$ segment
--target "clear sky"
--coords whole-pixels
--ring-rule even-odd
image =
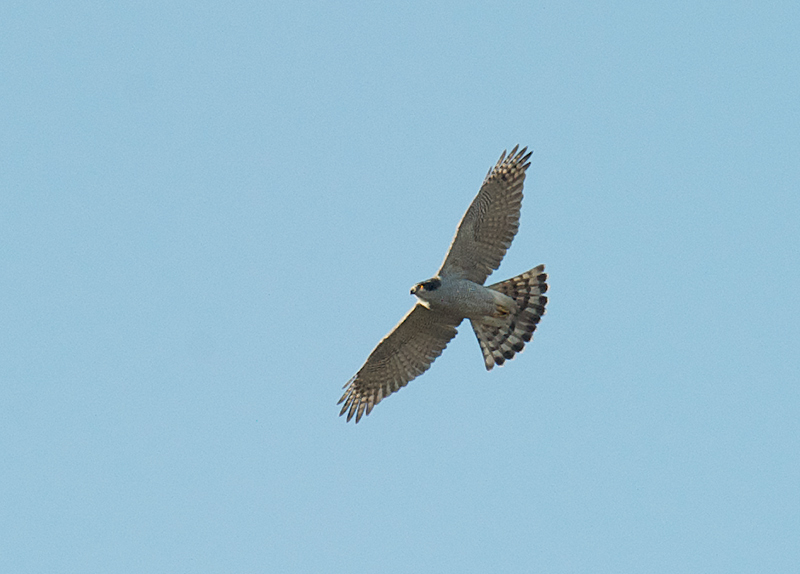
[[[496,572],[724,573],[800,571],[800,10],[799,2],[402,2],[11,2],[0,8],[0,571],[9,573]],[[535,151],[526,181],[520,231],[493,282],[545,263],[550,274],[549,309],[526,352],[488,374],[468,323],[429,372],[381,404],[356,426],[337,416],[341,388],[413,303],[409,288],[437,271],[460,218],[501,151],[518,143]]]

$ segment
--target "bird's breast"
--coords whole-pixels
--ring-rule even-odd
[[[463,318],[478,318],[493,315],[496,305],[494,291],[470,281],[466,280],[451,280],[442,282],[441,286],[431,293],[425,293],[421,299],[428,303],[429,308],[442,311]]]

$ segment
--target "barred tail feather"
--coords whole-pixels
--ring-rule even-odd
[[[515,354],[522,351],[526,343],[531,340],[537,325],[544,314],[547,298],[544,294],[548,290],[547,275],[544,271],[544,265],[540,265],[528,271],[508,280],[487,287],[511,297],[516,302],[516,309],[506,317],[505,322],[498,327],[496,317],[491,323],[472,321],[472,325],[480,345],[484,357],[486,369],[490,370],[496,365],[502,365],[505,361],[513,358]]]

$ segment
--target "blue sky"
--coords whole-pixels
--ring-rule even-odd
[[[173,2],[59,3],[6,1],[0,9],[0,291],[0,457],[0,571],[13,572],[797,572],[800,561],[800,41],[800,6],[796,2],[538,3]],[[505,279],[544,262],[550,274],[549,311],[525,353],[488,374],[467,323],[428,373],[385,401],[356,426],[337,416],[342,386],[413,303],[409,286],[436,273],[465,207],[502,151],[519,143],[535,151],[526,182],[520,231],[493,281]]]

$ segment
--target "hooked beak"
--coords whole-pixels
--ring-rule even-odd
[[[415,295],[417,292],[419,288],[420,287],[416,285],[411,288],[410,293],[411,295]]]

